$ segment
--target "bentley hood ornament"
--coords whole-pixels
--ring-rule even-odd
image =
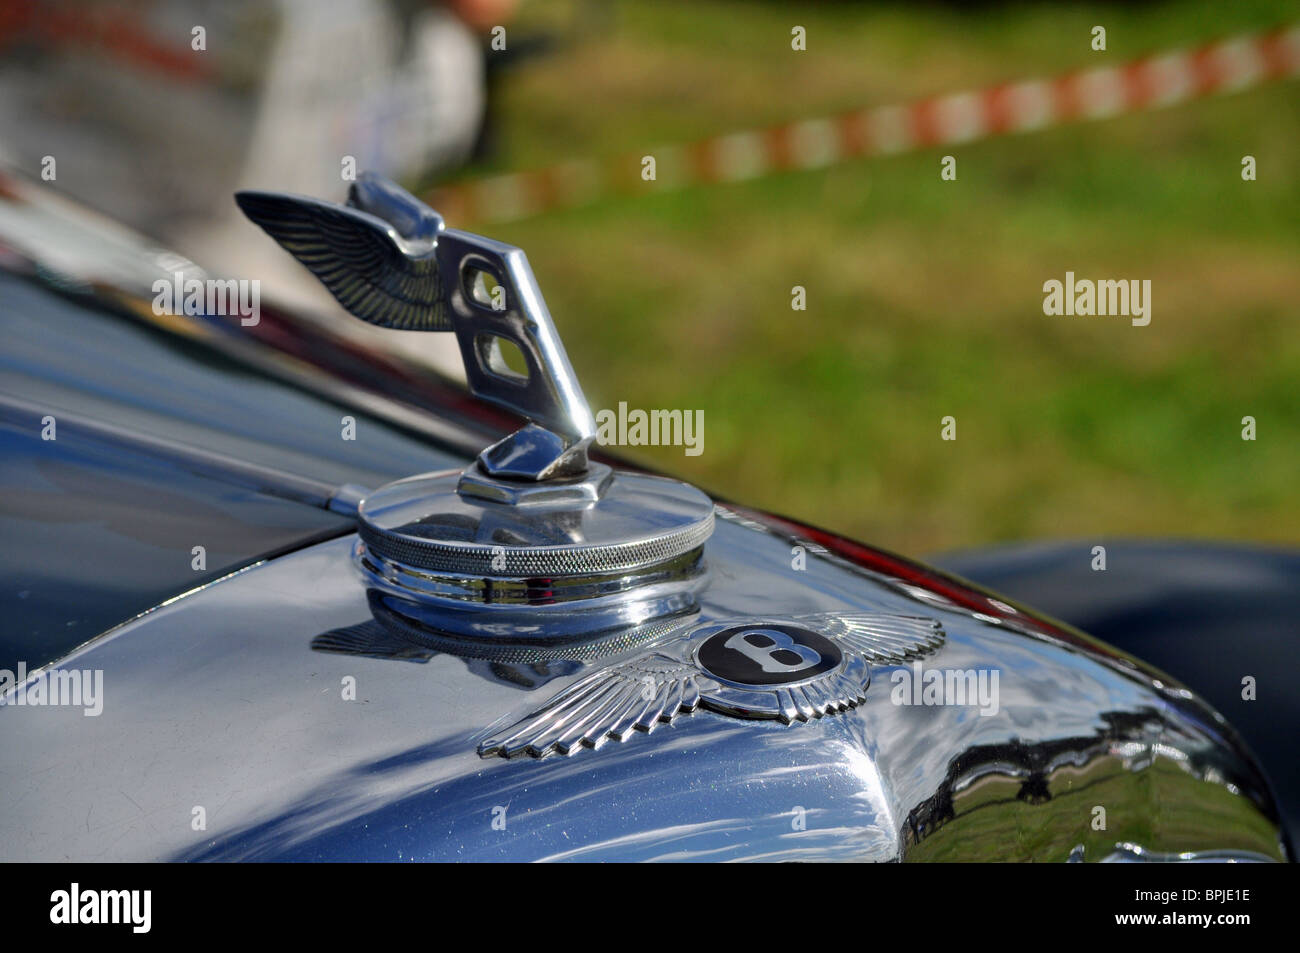
[[[518,658],[625,637],[626,631],[660,632],[655,620],[688,616],[697,609],[694,592],[704,583],[703,545],[713,531],[713,505],[705,493],[677,481],[612,469],[587,458],[596,426],[522,249],[447,227],[440,215],[390,181],[365,173],[351,187],[347,206],[283,193],[239,192],[235,198],[243,211],[316,275],[348,312],[378,327],[456,334],[470,390],[479,398],[528,418],[529,423],[485,450],[465,471],[414,476],[374,491],[360,503],[356,559],[367,585],[385,595],[384,603],[442,647],[452,644],[468,656]],[[502,343],[519,348],[525,368],[512,371],[501,355]]]
[[[284,193],[244,191],[235,196],[242,211],[306,266],[351,314],[371,324],[401,330],[456,333],[470,389],[478,397],[535,422],[485,451],[478,461],[486,473],[515,480],[536,481],[586,472],[586,452],[596,432],[594,421],[522,249],[445,226],[443,217],[395,184],[374,174],[364,172],[350,188],[347,206]],[[525,373],[512,372],[501,355],[501,341],[517,346],[527,367]]]

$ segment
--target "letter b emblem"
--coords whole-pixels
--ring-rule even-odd
[[[730,636],[725,643],[726,648],[741,652],[757,663],[765,673],[793,673],[816,666],[821,660],[821,655],[812,648],[796,643],[788,633],[774,629],[756,628],[742,631]]]

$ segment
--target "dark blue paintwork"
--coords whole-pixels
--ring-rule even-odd
[[[6,582],[0,593],[0,668],[13,670],[21,659],[30,669],[55,659],[115,624],[184,591],[211,580],[268,553],[295,547],[309,540],[351,531],[351,522],[337,514],[199,477],[157,458],[69,435],[54,441],[41,440],[39,418],[0,424],[0,575]],[[205,570],[192,568],[194,546],[205,547]]]
[[[441,450],[350,408],[332,403],[217,355],[202,344],[159,332],[115,310],[68,297],[40,281],[0,272],[0,398],[22,401],[24,408],[0,407],[0,601],[0,668],[13,669],[20,659],[32,668],[57,658],[106,629],[173,596],[269,555],[352,530],[351,519],[180,465],[163,455],[88,436],[69,423],[76,417],[113,423],[154,439],[169,440],[295,473],[328,484],[377,485],[412,473],[460,465],[463,456]],[[64,418],[55,440],[42,439],[42,416]],[[341,416],[355,416],[357,440],[342,440]],[[205,546],[206,570],[194,570],[192,548]]]

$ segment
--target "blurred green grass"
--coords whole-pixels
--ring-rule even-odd
[[[1295,542],[1300,534],[1300,191],[1300,85],[1293,81],[1155,112],[734,184],[605,201],[484,229],[527,250],[592,406],[703,409],[704,453],[690,458],[679,448],[630,448],[624,454],[724,494],[911,554],[1020,538],[1185,535]],[[787,11],[777,4],[724,2],[619,3],[593,20],[588,5],[524,4],[514,35],[558,23],[566,42],[507,74],[500,93],[500,151],[467,175],[538,167],[570,158],[646,152],[670,142],[1098,65],[1298,19],[1294,3],[1249,3],[887,7],[835,3]],[[1046,317],[1041,284],[1069,270],[1081,277],[1150,278],[1154,289],[1151,326],[1134,329],[1126,319]],[[958,156],[957,182],[940,182],[939,159],[946,151]],[[1107,53],[1087,47],[1093,24],[1108,28]],[[790,27],[808,29],[808,51],[789,50]],[[1240,160],[1257,156],[1259,181],[1241,181]],[[940,417],[958,420],[958,440],[940,441]],[[807,287],[808,311],[789,308],[793,285]],[[1245,414],[1259,421],[1255,443],[1239,438]]]

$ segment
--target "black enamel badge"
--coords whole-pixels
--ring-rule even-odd
[[[700,646],[697,657],[700,666],[709,674],[721,680],[745,685],[768,686],[799,682],[821,674],[839,665],[843,657],[841,650],[831,640],[808,629],[788,624],[761,624],[749,626],[733,626],[716,633]]]

